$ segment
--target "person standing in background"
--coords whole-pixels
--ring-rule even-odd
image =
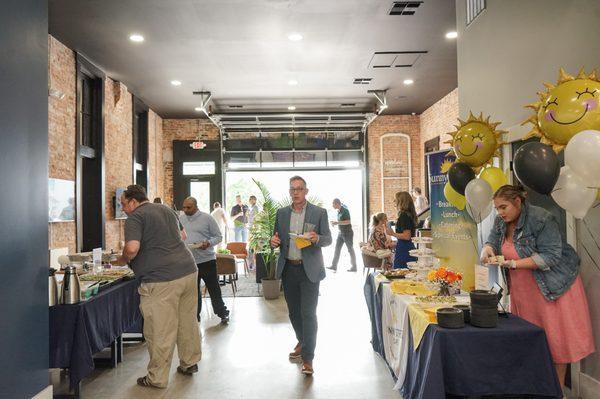
[[[418,187],[414,187],[412,191],[416,214],[419,215],[426,210],[429,206],[428,201],[426,197],[422,195],[421,189]]]
[[[181,237],[176,213],[166,206],[149,202],[144,188],[139,185],[129,185],[120,198],[123,211],[128,215],[125,225],[125,244],[123,253],[114,264],[119,265],[130,264],[136,276],[141,282],[138,290],[140,297],[140,308],[144,321],[143,331],[150,357],[147,376],[137,378],[137,384],[144,387],[165,388],[168,384],[170,368],[176,344],[180,364],[177,368],[178,372],[185,375],[191,375],[199,370],[197,364],[201,358],[201,342],[198,322],[195,316],[198,298],[197,281],[197,268],[191,253],[187,248]]]
[[[255,217],[260,211],[260,210],[257,204],[257,200],[256,196],[252,195],[249,197],[249,201],[248,222],[247,229],[251,232]],[[255,255],[253,251],[248,247],[248,266],[250,270],[254,270],[256,265],[255,262]]]
[[[415,234],[416,228],[418,223],[418,219],[412,197],[408,192],[405,191],[396,193],[395,198],[395,204],[398,211],[398,219],[395,228],[395,232],[388,230],[388,234],[395,236],[397,240],[393,267],[394,269],[403,268],[408,268],[407,262],[417,261],[415,257],[410,256],[409,251],[415,249],[412,238]]]
[[[214,246],[222,241],[222,236],[218,224],[212,216],[199,210],[197,204],[197,200],[193,197],[189,197],[184,200],[183,207],[184,215],[179,218],[187,234],[187,238],[185,241],[188,246],[193,245],[191,251],[198,268],[198,297],[197,316],[199,322],[202,305],[202,297],[200,292],[201,280],[203,280],[208,290],[213,308],[214,313],[221,318],[222,323],[227,323],[229,320],[229,312],[224,304],[218,279]]]
[[[338,221],[333,221],[331,222],[333,226],[338,226],[339,232],[337,237],[335,250],[332,265],[328,269],[335,271],[337,271],[337,267],[342,248],[345,242],[351,258],[351,268],[347,271],[352,272],[357,272],[356,258],[353,246],[353,232],[351,222],[350,213],[347,207],[341,203],[340,199],[334,198],[332,206],[338,211],[337,216]]]
[[[248,216],[248,206],[244,204],[240,195],[236,195],[236,205],[232,207],[231,214],[230,214],[232,218],[234,223],[235,239],[236,242],[247,242],[247,238],[248,232],[247,228]]]
[[[227,219],[226,214],[224,210],[219,202],[215,202],[213,205],[213,210],[211,213],[211,215],[216,221],[220,231],[223,238],[221,242],[217,245],[217,249],[221,249],[225,247],[225,243],[227,240]]]

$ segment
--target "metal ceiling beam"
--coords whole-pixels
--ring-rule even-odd
[[[269,129],[288,129],[294,132],[302,133],[304,130],[312,132],[319,131],[338,131],[341,129],[346,129],[350,131],[363,131],[368,119],[368,114],[353,112],[314,112],[312,113],[223,113],[213,115],[214,119],[218,122],[222,132],[234,131],[241,132],[265,131]]]

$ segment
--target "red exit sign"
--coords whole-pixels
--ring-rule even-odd
[[[190,144],[190,147],[195,150],[198,150],[203,149],[207,146],[206,143],[205,143],[201,141],[195,141]]]

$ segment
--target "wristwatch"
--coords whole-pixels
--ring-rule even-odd
[[[510,269],[517,269],[517,265],[516,260],[512,259],[510,262]]]

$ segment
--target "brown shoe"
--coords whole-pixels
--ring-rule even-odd
[[[304,362],[303,363],[302,370],[302,374],[306,375],[307,376],[311,376],[314,374],[314,370],[312,365],[312,361],[306,361]]]
[[[161,389],[165,387],[163,387],[153,384],[149,379],[148,376],[144,376],[137,379],[137,384],[143,387],[148,387]]]
[[[301,345],[299,342],[295,347],[293,352],[289,353],[289,359],[292,360],[296,360],[301,358]]]

